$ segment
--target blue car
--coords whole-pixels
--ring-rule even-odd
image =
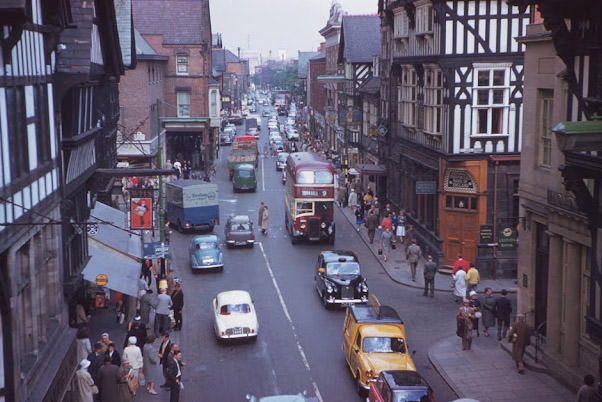
[[[216,235],[203,235],[199,236],[195,236],[192,240],[189,249],[189,251],[192,271],[210,269],[215,269],[222,270],[224,265],[223,254],[221,250],[219,239]]]

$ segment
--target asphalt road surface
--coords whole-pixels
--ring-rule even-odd
[[[262,236],[259,229],[255,227],[257,243],[254,248],[225,249],[225,269],[221,272],[191,273],[187,249],[193,234],[174,233],[171,239],[176,275],[182,279],[185,298],[183,331],[174,333],[173,338],[180,343],[186,365],[183,376],[185,386],[180,401],[244,401],[246,393],[261,396],[298,393],[304,391],[322,401],[335,402],[361,401],[355,390],[351,375],[345,363],[341,349],[343,310],[325,310],[319,301],[314,286],[314,266],[318,253],[330,247],[325,244],[306,244],[292,245],[284,227],[284,187],[281,183],[281,172],[275,171],[275,158],[261,156],[257,172],[258,186],[256,193],[233,193],[226,166],[230,148],[221,146],[215,180],[219,185],[221,223],[230,214],[248,214],[256,224],[260,200],[269,207],[269,230],[267,236]],[[427,354],[431,344],[455,331],[455,305],[448,294],[437,294],[434,299],[421,297],[421,291],[404,287],[392,282],[342,214],[336,209],[337,236],[334,248],[354,250],[359,256],[363,274],[367,277],[370,290],[382,303],[393,306],[404,320],[408,342],[417,370],[433,385],[438,401],[452,401],[456,396],[430,365]],[[249,291],[254,300],[260,324],[257,341],[222,345],[217,343],[213,334],[211,302],[217,292],[240,289]],[[259,150],[267,140],[267,117],[262,119]],[[223,225],[215,227],[215,233],[223,239]],[[391,258],[401,258],[401,252],[397,249]],[[154,398],[141,390],[145,400]]]

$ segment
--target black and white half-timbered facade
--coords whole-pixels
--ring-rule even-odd
[[[52,2],[31,0],[2,2],[0,8],[0,153],[0,269],[0,401],[44,400],[47,395],[65,392],[68,382],[60,383],[61,368],[70,345],[61,339],[73,339],[74,335],[68,326],[68,316],[62,288],[61,240],[60,183],[60,153],[55,122],[54,87],[53,78],[56,56],[54,47],[60,27],[67,22],[68,11],[60,1]]]
[[[337,110],[338,126],[344,129],[337,133],[337,149],[343,150],[349,157],[349,166],[352,167],[361,161],[360,151],[361,145],[362,114],[363,108],[360,87],[373,77],[373,61],[380,53],[380,39],[379,18],[375,15],[344,15],[342,19],[337,59],[337,63],[342,67],[343,75],[343,83],[339,87]]]
[[[513,38],[522,35],[529,20],[529,11],[509,6],[505,0],[406,0],[392,1],[382,0],[378,6],[388,43],[382,43],[387,62],[382,65],[389,88],[381,87],[381,98],[389,104],[381,106],[383,121],[389,122],[388,198],[397,206],[406,210],[409,222],[416,230],[417,236],[433,253],[438,254],[443,265],[451,265],[459,252],[468,260],[477,262],[484,276],[511,276],[516,274],[516,251],[512,246],[501,250],[493,245],[497,240],[497,232],[502,229],[512,230],[515,236],[518,219],[518,201],[517,197],[522,114],[523,46]],[[489,228],[495,235],[486,243],[479,241],[480,228]]]
[[[77,365],[74,323],[70,303],[81,280],[81,271],[88,258],[86,228],[91,196],[100,189],[93,175],[97,167],[115,167],[115,134],[119,108],[117,82],[123,71],[116,14],[131,22],[131,8],[126,0],[117,8],[112,0],[13,0],[0,2],[0,241],[0,401],[72,401],[71,384]]]

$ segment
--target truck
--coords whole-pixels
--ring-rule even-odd
[[[232,179],[234,173],[234,169],[237,165],[244,164],[250,164],[256,167],[258,166],[258,152],[257,141],[254,136],[239,136],[232,145],[232,149],[228,161],[229,178]]]
[[[361,396],[366,396],[371,383],[375,381],[382,370],[407,370],[416,371],[414,363],[409,353],[408,345],[406,340],[404,323],[394,309],[390,306],[380,305],[375,297],[371,296],[371,305],[354,305],[347,308],[343,329],[343,338],[342,347],[346,363],[356,383],[356,389]]]
[[[166,183],[166,219],[181,232],[193,230],[206,229],[213,231],[214,227],[219,221],[219,196],[217,184],[204,182],[199,180],[177,180],[172,182]]]

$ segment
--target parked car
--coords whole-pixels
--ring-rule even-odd
[[[367,394],[370,384],[375,381],[382,370],[408,370],[415,371],[416,368],[408,350],[405,333],[405,325],[395,310],[391,307],[374,303],[374,305],[352,305],[346,311],[344,322],[342,348],[347,365],[355,380],[358,393],[363,396]]]
[[[247,246],[254,247],[255,237],[253,228],[253,224],[248,215],[236,215],[228,217],[225,227],[225,242],[228,247],[235,246]]]
[[[189,248],[189,252],[192,270],[194,271],[210,269],[217,269],[222,270],[224,266],[223,254],[220,247],[220,243],[218,237],[215,235],[203,235],[199,236],[195,236],[191,241]]]
[[[259,326],[254,304],[250,295],[247,291],[241,290],[232,290],[218,293],[212,302],[212,307],[214,314],[214,329],[216,338],[221,341],[231,340],[239,338],[246,338],[256,340],[258,333]]]
[[[286,161],[288,157],[289,153],[285,152],[279,152],[276,159],[276,169],[277,171],[282,170],[284,169],[286,165]]]
[[[323,251],[319,254],[314,277],[316,290],[324,306],[327,307],[335,305],[348,305],[368,302],[368,288],[366,280],[361,274],[359,261],[356,254],[352,251],[338,251]]]
[[[403,370],[385,370],[380,373],[375,382],[370,383],[368,402],[391,402],[408,401],[435,402],[436,400],[433,390],[426,380],[417,371]]]

